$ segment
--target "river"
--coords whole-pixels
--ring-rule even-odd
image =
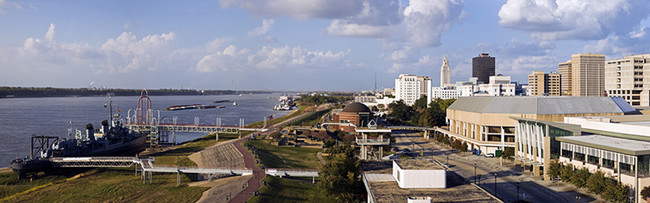
[[[7,167],[12,159],[19,157],[27,157],[30,153],[30,139],[31,135],[57,136],[61,138],[66,138],[70,129],[85,129],[86,124],[91,123],[98,129],[102,120],[108,120],[109,111],[105,106],[109,101],[108,97],[53,97],[51,98],[16,98],[0,99],[0,167]],[[197,116],[201,124],[215,124],[217,118],[221,118],[221,125],[238,125],[240,117],[248,124],[259,121],[270,115],[278,117],[286,115],[289,111],[276,111],[272,109],[281,94],[247,94],[243,95],[172,96],[150,96],[152,109],[160,111],[161,122],[171,123],[175,115],[178,119],[177,123],[194,123]],[[114,114],[119,109],[121,118],[126,117],[128,110],[137,108],[138,96],[119,96],[112,97]],[[214,109],[199,109],[172,111],[162,111],[161,109],[172,105],[193,104],[213,104],[212,102],[219,100],[228,100],[237,102],[237,106],[233,106],[233,102],[215,103],[226,108]],[[205,135],[204,133],[177,133],[177,142],[182,142],[198,138]],[[158,111],[154,114],[157,118]]]

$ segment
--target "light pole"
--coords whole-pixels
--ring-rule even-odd
[[[447,166],[447,167],[451,167],[449,165],[449,156],[447,153],[446,157],[447,161],[446,160]]]
[[[495,196],[497,196],[497,178],[498,174],[496,171],[494,174],[495,179],[494,180],[494,186]]]
[[[477,165],[478,164],[474,163],[474,173],[475,171],[474,180],[475,184],[476,184],[477,176],[476,178],[477,173],[477,169],[476,171],[477,167]]]
[[[517,188],[517,201],[519,201],[519,196],[520,182],[517,182],[516,186]]]

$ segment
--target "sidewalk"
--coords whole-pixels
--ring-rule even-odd
[[[255,195],[255,192],[261,188],[261,183],[262,179],[266,176],[265,171],[256,167],[253,156],[242,146],[242,143],[248,139],[241,139],[234,143],[233,143],[242,154],[245,162],[245,167],[253,169],[253,177],[248,180],[246,184],[241,187],[245,187],[245,189],[230,200],[229,202],[238,203],[247,201],[251,197]]]

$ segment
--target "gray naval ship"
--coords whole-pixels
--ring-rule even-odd
[[[100,129],[95,130],[92,124],[87,124],[85,130],[75,130],[75,134],[73,139],[60,138],[56,137],[36,136],[32,136],[32,154],[28,157],[15,159],[11,161],[11,167],[14,172],[19,174],[19,178],[23,178],[29,173],[44,171],[50,170],[53,166],[49,159],[53,157],[79,157],[98,156],[121,155],[133,155],[146,149],[146,135],[134,132],[123,126],[119,119],[115,118],[111,118],[110,123],[106,120],[102,121],[102,125]],[[39,142],[41,147],[36,146]]]

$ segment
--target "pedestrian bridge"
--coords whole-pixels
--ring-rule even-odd
[[[300,177],[317,177],[319,176],[318,172],[320,172],[318,170],[310,169],[303,169],[283,168],[268,168],[264,170],[267,175],[276,176],[283,177],[281,176]]]
[[[152,163],[156,160],[152,157],[144,157],[140,158],[136,157],[126,157],[116,156],[114,157],[58,157],[50,158],[49,160],[54,167],[60,167],[64,168],[69,167],[129,167],[136,165],[135,170],[136,176],[139,170],[142,172],[142,178],[144,183],[146,183],[146,174],[149,173],[150,182],[152,182],[152,172],[173,173],[177,173],[178,177],[178,184],[180,184],[180,173],[208,174],[241,175],[252,175],[253,173],[252,169],[242,168],[210,168],[188,167],[156,166]]]

